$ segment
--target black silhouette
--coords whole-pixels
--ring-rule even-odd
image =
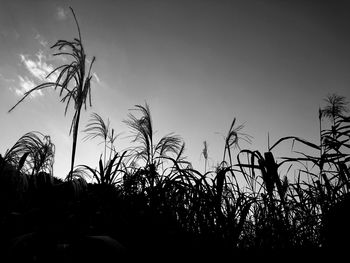
[[[63,102],[71,96],[76,105],[76,114],[71,125],[74,135],[71,169],[65,181],[53,176],[54,145],[49,137],[37,132],[30,132],[21,137],[0,159],[0,238],[1,256],[10,261],[39,262],[118,261],[145,258],[173,259],[184,256],[195,259],[212,257],[216,259],[228,257],[248,259],[275,256],[290,251],[305,251],[318,253],[333,249],[346,248],[349,244],[350,178],[348,144],[350,134],[349,117],[344,115],[347,111],[345,98],[334,94],[327,97],[327,104],[320,112],[320,145],[295,136],[282,137],[263,154],[258,151],[242,150],[237,146],[241,140],[250,141],[250,136],[240,132],[242,125],[235,127],[234,120],[225,139],[223,161],[212,170],[207,170],[206,162],[204,174],[194,168],[184,156],[185,144],[179,136],[170,133],[156,142],[149,105],[135,105],[140,116],[130,114],[125,122],[132,131],[132,147],[120,152],[113,146],[117,137],[109,123],[95,113],[84,131],[87,139],[101,138],[105,147],[95,169],[85,165],[74,166],[74,158],[81,107],[88,97],[91,77],[89,72],[76,91],[67,93],[63,98]],[[278,145],[289,140],[315,151],[314,157],[301,152],[299,157],[287,157],[280,162],[273,156],[273,149]],[[50,87],[66,90],[68,82],[75,77],[73,69],[65,64],[56,83],[42,84],[27,93],[21,101],[34,90]],[[78,49],[76,56],[85,56],[80,37],[73,43],[59,41],[54,47],[73,46]],[[298,175],[294,180],[287,177],[289,169],[284,169],[285,165],[309,164],[296,169]],[[322,128],[328,117],[331,121],[330,128]],[[77,63],[77,70],[85,69],[85,64]],[[86,183],[87,176],[94,178],[94,183]],[[207,143],[204,149],[207,155]]]

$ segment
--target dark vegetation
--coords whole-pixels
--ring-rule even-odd
[[[243,126],[237,126],[234,119],[225,139],[223,159],[213,170],[207,170],[207,144],[204,142],[205,174],[195,169],[184,156],[185,145],[179,135],[169,134],[156,141],[149,107],[138,105],[125,121],[131,131],[133,146],[123,151],[117,151],[115,145],[116,135],[110,124],[94,113],[83,131],[87,140],[100,140],[105,148],[95,168],[84,165],[74,166],[75,153],[81,108],[90,97],[90,71],[93,59],[88,68],[79,30],[79,37],[71,42],[60,40],[53,47],[63,51],[57,54],[72,57],[72,62],[56,69],[59,73],[56,83],[44,83],[27,92],[21,101],[33,91],[49,87],[60,89],[61,101],[66,103],[66,111],[70,101],[74,101],[75,113],[71,126],[73,140],[71,168],[65,180],[53,176],[53,168],[55,148],[49,137],[37,132],[29,132],[19,139],[0,159],[0,244],[3,254],[13,259],[29,262],[69,262],[140,257],[154,257],[163,254],[171,258],[188,253],[199,256],[227,255],[230,259],[240,256],[271,254],[282,251],[313,251],[318,252],[346,248],[349,244],[350,228],[349,224],[350,188],[349,153],[350,119],[346,114],[347,110],[345,98],[334,94],[325,99],[326,104],[319,112],[320,135],[319,142],[314,143],[292,136],[281,138],[264,153],[239,149],[238,144],[241,140],[250,141],[250,137],[240,132]],[[305,151],[293,150],[293,157],[287,157],[276,160],[272,152],[278,145],[289,142],[302,146]],[[88,178],[93,178],[95,183],[86,183]]]

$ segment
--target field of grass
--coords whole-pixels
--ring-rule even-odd
[[[287,136],[269,146],[269,151],[263,153],[238,148],[240,140],[250,141],[250,137],[242,132],[242,127],[233,121],[227,133],[222,161],[213,169],[207,169],[207,143],[203,150],[205,173],[200,173],[184,156],[185,144],[179,135],[169,134],[155,142],[151,113],[148,105],[136,105],[125,121],[133,138],[129,148],[118,153],[114,144],[116,135],[110,124],[94,113],[83,131],[85,139],[103,143],[104,149],[95,168],[74,163],[81,109],[89,99],[92,62],[86,67],[86,57],[80,36],[71,42],[60,40],[52,48],[68,50],[57,54],[72,57],[73,62],[57,69],[60,73],[56,83],[44,83],[26,93],[21,101],[33,91],[50,87],[60,90],[61,101],[68,107],[70,102],[74,103],[75,113],[71,126],[73,134],[72,159],[70,172],[65,180],[54,177],[52,172],[55,154],[55,147],[49,136],[36,132],[30,132],[24,135],[0,157],[0,245],[4,255],[14,260],[22,260],[28,262],[69,262],[92,259],[101,260],[109,258],[153,256],[165,253],[170,258],[185,252],[198,255],[248,255],[252,252],[272,254],[281,251],[293,250],[324,251],[331,249],[345,249],[349,244],[350,175],[349,160],[350,119],[347,115],[347,104],[344,97],[332,93],[325,100],[325,105],[319,112],[320,133],[315,135],[320,142],[316,144],[294,136]],[[290,141],[301,146],[305,151],[295,151],[292,158],[287,156],[277,162],[273,153],[276,146]],[[93,179],[93,183],[88,183],[88,179]]]

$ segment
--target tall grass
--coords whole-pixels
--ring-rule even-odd
[[[51,245],[66,244],[73,246],[84,238],[103,236],[102,240],[108,240],[115,244],[114,238],[131,251],[151,251],[157,248],[165,251],[189,248],[196,251],[207,249],[223,253],[260,249],[274,250],[294,248],[328,248],[333,243],[338,244],[332,232],[344,229],[346,234],[350,231],[345,219],[341,226],[335,226],[338,217],[345,214],[350,202],[350,180],[349,161],[350,119],[347,115],[347,104],[344,97],[332,94],[325,99],[326,105],[319,110],[319,142],[315,143],[296,136],[282,137],[270,146],[267,153],[239,148],[242,141],[251,143],[251,137],[242,132],[244,125],[236,125],[236,118],[232,121],[224,141],[222,161],[216,168],[207,170],[208,148],[206,140],[202,154],[205,159],[204,173],[196,170],[184,155],[185,145],[180,136],[170,133],[157,140],[148,104],[135,106],[124,121],[131,133],[131,146],[124,150],[118,151],[115,145],[116,135],[108,119],[106,123],[101,116],[93,113],[85,129],[85,140],[100,139],[104,147],[95,169],[85,165],[74,166],[74,162],[81,109],[91,98],[91,69],[94,59],[86,68],[86,56],[82,43],[79,26],[72,9],[80,37],[71,41],[60,40],[52,47],[60,50],[56,55],[72,56],[72,62],[57,68],[52,72],[60,71],[56,82],[42,84],[27,92],[11,111],[32,92],[49,87],[60,88],[61,101],[66,103],[65,114],[72,99],[76,110],[69,130],[73,132],[71,168],[66,183],[53,177],[54,146],[49,137],[37,132],[26,133],[0,159],[0,184],[5,190],[0,193],[0,203],[2,210],[0,226],[6,228],[5,220],[11,213],[26,214],[34,213],[34,217],[47,219],[29,221],[28,226],[16,240],[22,240],[23,246],[28,243],[28,231],[37,231],[42,243],[35,241],[38,246],[45,244],[44,240],[49,239]],[[30,198],[26,201],[16,193],[26,193],[33,181],[42,178],[43,183],[32,191],[41,198]],[[290,142],[294,155],[276,158],[274,151],[279,145]],[[18,234],[10,231],[5,237],[12,239]],[[93,177],[94,183],[86,184],[85,177]],[[17,199],[15,203],[6,203],[7,198]],[[304,150],[295,150],[298,146]]]
[[[73,132],[73,136],[70,173],[68,175],[68,179],[72,179],[72,175],[74,168],[74,164],[79,126],[81,110],[83,106],[86,108],[87,101],[91,104],[91,82],[92,76],[91,72],[92,66],[95,60],[94,56],[88,67],[85,50],[82,41],[79,25],[74,12],[72,8],[70,8],[74,17],[78,31],[78,37],[71,41],[63,40],[58,40],[51,48],[57,48],[58,52],[53,55],[56,56],[64,56],[70,58],[71,62],[60,66],[53,70],[47,77],[48,78],[58,72],[59,72],[58,76],[55,82],[45,82],[35,87],[24,93],[24,96],[8,111],[10,112],[16,108],[21,102],[35,91],[49,88],[60,89],[59,95],[62,103],[66,103],[64,114],[66,115],[70,102],[74,101],[74,108],[75,112],[71,124],[69,134]]]
[[[95,212],[99,211],[101,219],[110,222],[105,227],[96,221],[94,227],[101,228],[131,249],[150,249],[154,246],[169,249],[162,240],[167,239],[172,248],[215,249],[228,252],[233,250],[244,251],[252,249],[275,250],[295,248],[326,248],[336,241],[332,232],[334,228],[334,214],[340,214],[350,195],[349,149],[350,121],[344,114],[333,116],[329,123],[326,115],[320,119],[324,127],[320,132],[320,145],[296,136],[286,136],[273,143],[265,153],[243,149],[233,156],[234,145],[247,138],[238,136],[232,124],[224,144],[225,159],[213,170],[209,170],[202,173],[194,168],[184,156],[185,146],[178,136],[167,135],[155,142],[150,110],[147,105],[135,107],[140,116],[130,114],[126,124],[131,128],[133,146],[119,153],[114,145],[115,136],[109,122],[105,122],[98,114],[93,114],[85,130],[87,139],[100,138],[105,147],[96,168],[83,165],[77,166],[72,175],[78,175],[77,179],[88,176],[95,178],[95,183],[86,188],[78,179],[69,188],[71,198],[66,201],[78,209],[73,214],[82,209],[85,217],[95,220]],[[22,174],[44,171],[50,171],[50,167],[53,150],[51,141],[38,133],[29,133],[19,140],[6,154],[3,163],[8,163],[19,169]],[[298,150],[293,151],[298,156],[276,158],[273,152],[278,145],[292,141],[293,149],[298,145],[308,151],[312,150],[314,155]],[[108,220],[111,215],[121,225],[115,225]],[[86,209],[93,204],[97,211]],[[99,184],[102,188],[90,188]],[[54,188],[57,183],[49,183]],[[81,194],[74,195],[74,190]],[[32,169],[24,169],[25,165]],[[92,231],[84,230],[84,234]],[[145,243],[148,236],[149,244]]]
[[[24,173],[35,175],[39,174],[39,172],[45,172],[53,175],[53,166],[54,162],[55,146],[51,141],[50,136],[46,136],[39,132],[29,132],[22,136],[13,146],[13,147],[6,151],[4,157],[4,161],[14,166],[19,170]]]

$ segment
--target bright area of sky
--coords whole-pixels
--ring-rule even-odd
[[[223,135],[227,132],[232,121],[235,116],[239,124],[245,123],[244,132],[254,137],[251,145],[242,142],[241,147],[266,152],[268,132],[272,143],[283,136],[294,135],[318,143],[318,108],[323,105],[322,99],[330,93],[337,93],[350,99],[350,37],[350,6],[348,1],[270,1],[259,0],[225,1],[203,0],[177,1],[164,0],[134,1],[38,0],[34,1],[0,0],[0,153],[2,154],[27,132],[36,130],[51,136],[56,148],[54,176],[65,177],[70,168],[71,138],[68,133],[73,114],[70,110],[64,118],[64,105],[58,100],[58,92],[48,90],[35,94],[17,107],[13,112],[7,113],[26,90],[43,82],[47,73],[64,61],[51,56],[55,50],[50,50],[50,46],[60,39],[70,40],[77,36],[77,31],[69,6],[73,7],[79,20],[86,51],[90,57],[96,56],[93,72],[92,100],[93,106],[83,113],[80,130],[84,128],[91,113],[95,112],[109,120],[117,133],[124,132],[116,141],[117,148],[121,150],[129,146],[128,129],[122,121],[134,105],[147,102],[150,106],[157,138],[170,132],[181,135],[186,143],[186,154],[197,170],[204,171],[204,161],[201,155],[204,139],[208,142],[210,166],[221,161],[224,147]],[[83,133],[79,135],[76,164],[86,164],[96,168],[102,150],[97,141],[82,142]],[[289,144],[284,153],[289,154]]]

